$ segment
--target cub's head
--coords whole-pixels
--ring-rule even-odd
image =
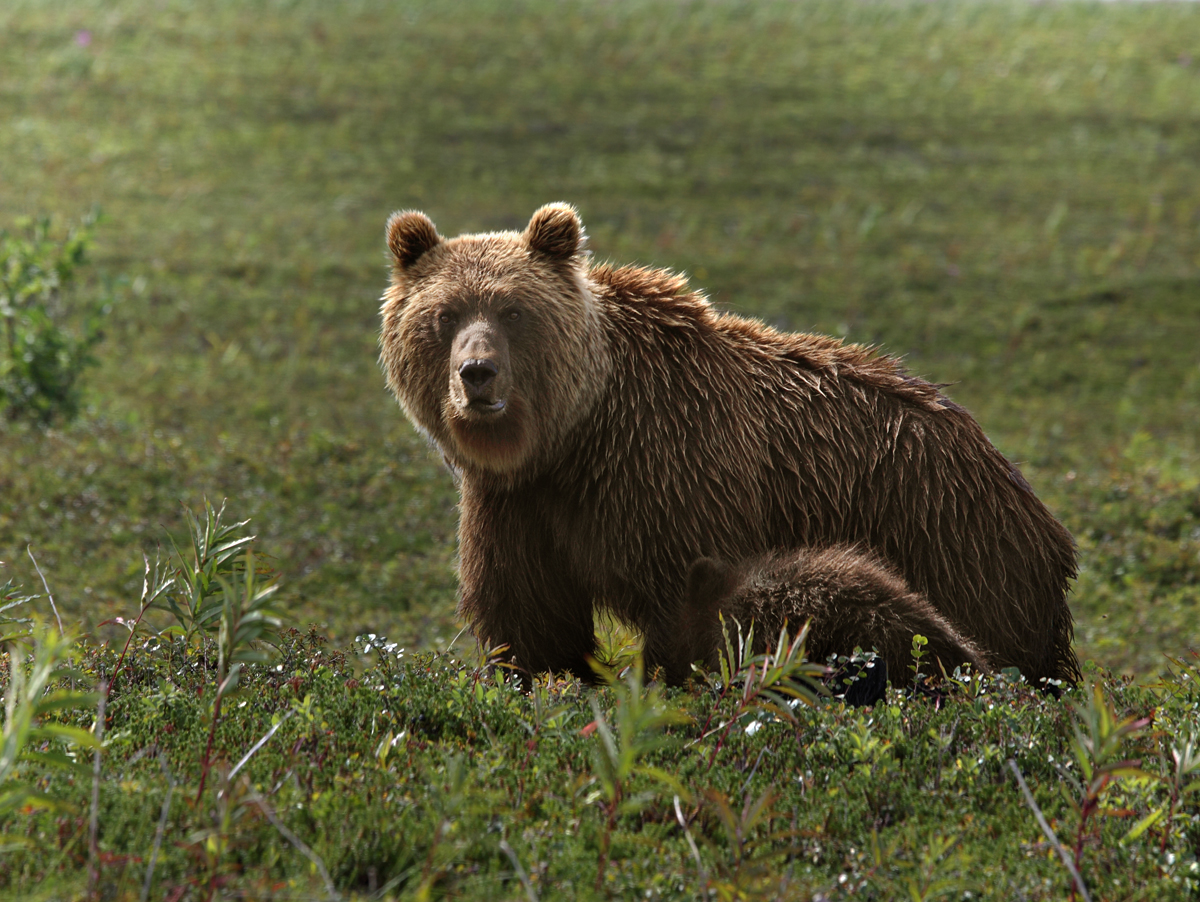
[[[381,361],[390,388],[415,424],[434,439],[449,460],[462,469],[514,474],[552,456],[555,445],[586,414],[604,386],[608,371],[608,355],[600,309],[587,284],[583,227],[573,207],[553,203],[536,211],[524,232],[500,232],[443,239],[427,216],[413,210],[394,214],[387,224],[387,241],[393,260],[392,279],[382,303]]]

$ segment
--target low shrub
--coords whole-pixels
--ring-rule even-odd
[[[45,424],[58,418],[69,419],[78,414],[80,394],[79,379],[84,370],[96,362],[91,351],[102,338],[101,325],[111,306],[110,300],[76,289],[77,270],[84,264],[96,217],[88,216],[61,240],[53,239],[48,218],[20,222],[17,231],[0,230],[0,409],[8,419],[26,418]]]

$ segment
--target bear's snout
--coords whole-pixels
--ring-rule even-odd
[[[461,414],[472,420],[488,419],[507,408],[511,379],[507,337],[497,323],[487,318],[481,318],[459,331],[455,338],[451,352],[451,393]]]
[[[490,390],[499,372],[499,368],[496,363],[489,359],[483,358],[472,358],[463,362],[459,368],[459,376],[463,384],[468,401],[473,401],[481,399],[491,401]]]

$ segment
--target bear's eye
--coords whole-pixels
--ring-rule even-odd
[[[439,322],[443,324],[448,324],[451,322],[452,318],[451,314],[447,312],[441,312],[438,317]]]
[[[520,319],[521,315],[520,310],[512,310],[507,313],[507,319],[511,321],[516,321]]]

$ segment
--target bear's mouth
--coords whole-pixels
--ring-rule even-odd
[[[505,410],[507,406],[506,400],[502,398],[490,401],[478,398],[471,401],[467,404],[467,409],[475,413],[486,415],[490,415],[499,413]]]

